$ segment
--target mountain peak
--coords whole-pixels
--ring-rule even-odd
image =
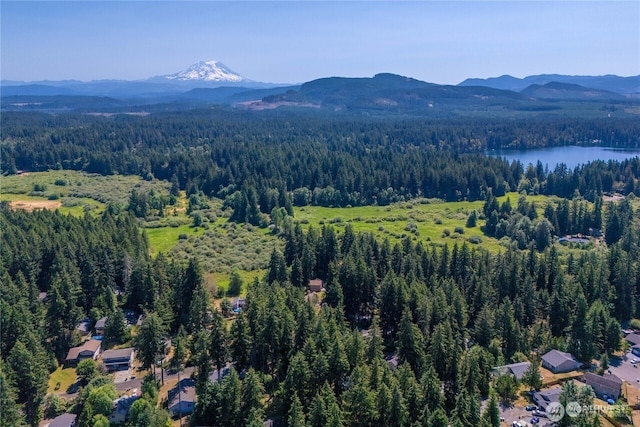
[[[173,74],[162,76],[164,79],[178,81],[192,81],[215,82],[226,82],[235,83],[246,82],[250,81],[237,73],[233,71],[222,63],[214,60],[207,61],[200,61],[192,65],[185,70]]]

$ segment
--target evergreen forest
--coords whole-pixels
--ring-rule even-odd
[[[553,169],[485,156],[486,149],[594,144],[637,149],[640,122],[632,119],[589,120],[542,116],[514,120],[461,118],[446,120],[350,117],[305,113],[229,111],[214,109],[131,116],[2,112],[0,169],[4,175],[59,169],[79,170],[106,176],[131,175],[166,181],[171,187],[169,198],[132,192],[126,207],[111,203],[100,214],[64,215],[54,210],[24,211],[0,202],[0,353],[0,426],[32,426],[65,412],[77,414],[79,427],[108,426],[116,389],[110,376],[96,364],[82,362],[76,367],[79,387],[68,400],[51,391],[48,378],[63,364],[69,349],[82,342],[75,325],[87,318],[92,324],[108,316],[102,348],[135,347],[138,368],[146,376],[125,425],[134,427],[167,427],[176,424],[168,411],[163,386],[165,372],[192,372],[197,398],[192,416],[179,421],[194,426],[263,426],[266,419],[279,426],[499,427],[499,405],[517,400],[524,391],[541,389],[540,356],[553,349],[569,352],[586,367],[627,349],[620,329],[640,324],[640,237],[636,195],[640,190],[640,158],[619,162],[594,161],[571,170],[562,164]],[[182,192],[194,212],[216,199],[232,212],[226,220],[271,230],[284,245],[271,251],[264,275],[250,282],[231,277],[244,306],[240,308],[212,293],[196,256],[183,263],[163,253],[153,257],[140,219],[171,205]],[[436,245],[424,239],[408,237],[397,242],[354,230],[349,223],[338,230],[331,224],[304,228],[295,216],[293,207],[383,206],[419,198],[437,198],[447,201],[483,201],[483,210],[471,214],[468,223],[480,223],[485,235],[510,240],[497,254],[467,242]],[[494,373],[494,367],[529,360],[532,367],[521,381]],[[568,235],[592,236],[597,229],[604,236],[586,248],[561,246],[557,237]],[[564,418],[559,425],[602,426],[599,416],[586,412],[574,418]],[[564,399],[593,399],[586,391],[563,386]],[[544,206],[526,201],[525,195],[557,196]],[[142,323],[130,328],[125,325],[124,312],[142,315]],[[324,289],[319,294],[307,291],[310,280],[321,279]],[[520,192],[521,200],[497,201],[508,192]],[[604,202],[603,196],[614,194],[621,200]]]

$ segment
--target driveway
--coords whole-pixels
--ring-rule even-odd
[[[630,362],[634,359],[640,360],[640,358],[630,352],[622,358],[616,358],[612,357],[609,364],[609,369],[611,373],[617,376],[624,381],[628,382],[631,386],[640,387],[640,382],[637,380],[640,379],[640,368],[637,363],[635,365]]]
[[[530,411],[526,411],[526,409],[520,406],[505,406],[502,404],[500,404],[500,416],[504,421],[501,422],[501,426],[511,426],[514,421],[523,421],[529,423],[533,415]]]

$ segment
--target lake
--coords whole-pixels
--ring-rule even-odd
[[[570,170],[579,165],[588,163],[589,161],[600,160],[606,161],[611,160],[620,161],[638,156],[640,156],[640,150],[636,149],[620,149],[608,147],[596,146],[585,147],[581,146],[562,146],[537,149],[515,150],[487,150],[485,154],[491,156],[497,156],[505,158],[509,161],[519,161],[524,165],[525,169],[529,163],[536,165],[539,160],[551,171],[560,163],[565,163]]]

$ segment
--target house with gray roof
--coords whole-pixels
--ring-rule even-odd
[[[181,416],[191,414],[194,410],[197,398],[196,396],[195,381],[189,377],[181,380],[174,389],[170,390],[168,394],[168,409],[171,414]]]
[[[103,335],[105,330],[106,324],[108,317],[104,316],[106,317],[103,317],[97,321],[94,327],[96,335]]]
[[[542,356],[542,366],[554,373],[561,373],[568,372],[579,369],[581,365],[570,353],[563,352],[554,349]]]
[[[533,395],[533,399],[536,404],[545,412],[547,411],[547,407],[552,403],[556,403],[559,402],[560,396],[562,390],[559,386],[555,388],[547,389],[536,392]]]
[[[65,413],[53,419],[48,425],[48,427],[75,427],[76,423],[77,415],[69,413]]]
[[[125,349],[111,350],[107,350],[103,352],[102,357],[102,362],[109,372],[114,371],[128,369],[132,366],[135,354],[134,349],[132,348],[123,348]]]
[[[625,338],[629,343],[631,346],[640,345],[640,334],[634,333],[629,333]]]
[[[112,412],[109,417],[110,424],[115,424],[117,425],[124,424],[129,415],[129,411],[134,402],[142,395],[136,388],[130,394],[126,395],[120,397],[114,401],[114,408]]]
[[[496,374],[503,375],[508,374],[513,375],[517,380],[521,380],[525,373],[529,368],[531,364],[530,362],[521,362],[495,367],[493,371]]]
[[[617,400],[621,394],[622,382],[620,378],[613,374],[599,375],[588,372],[585,375],[585,383],[592,387],[597,396],[605,399],[612,399]]]

